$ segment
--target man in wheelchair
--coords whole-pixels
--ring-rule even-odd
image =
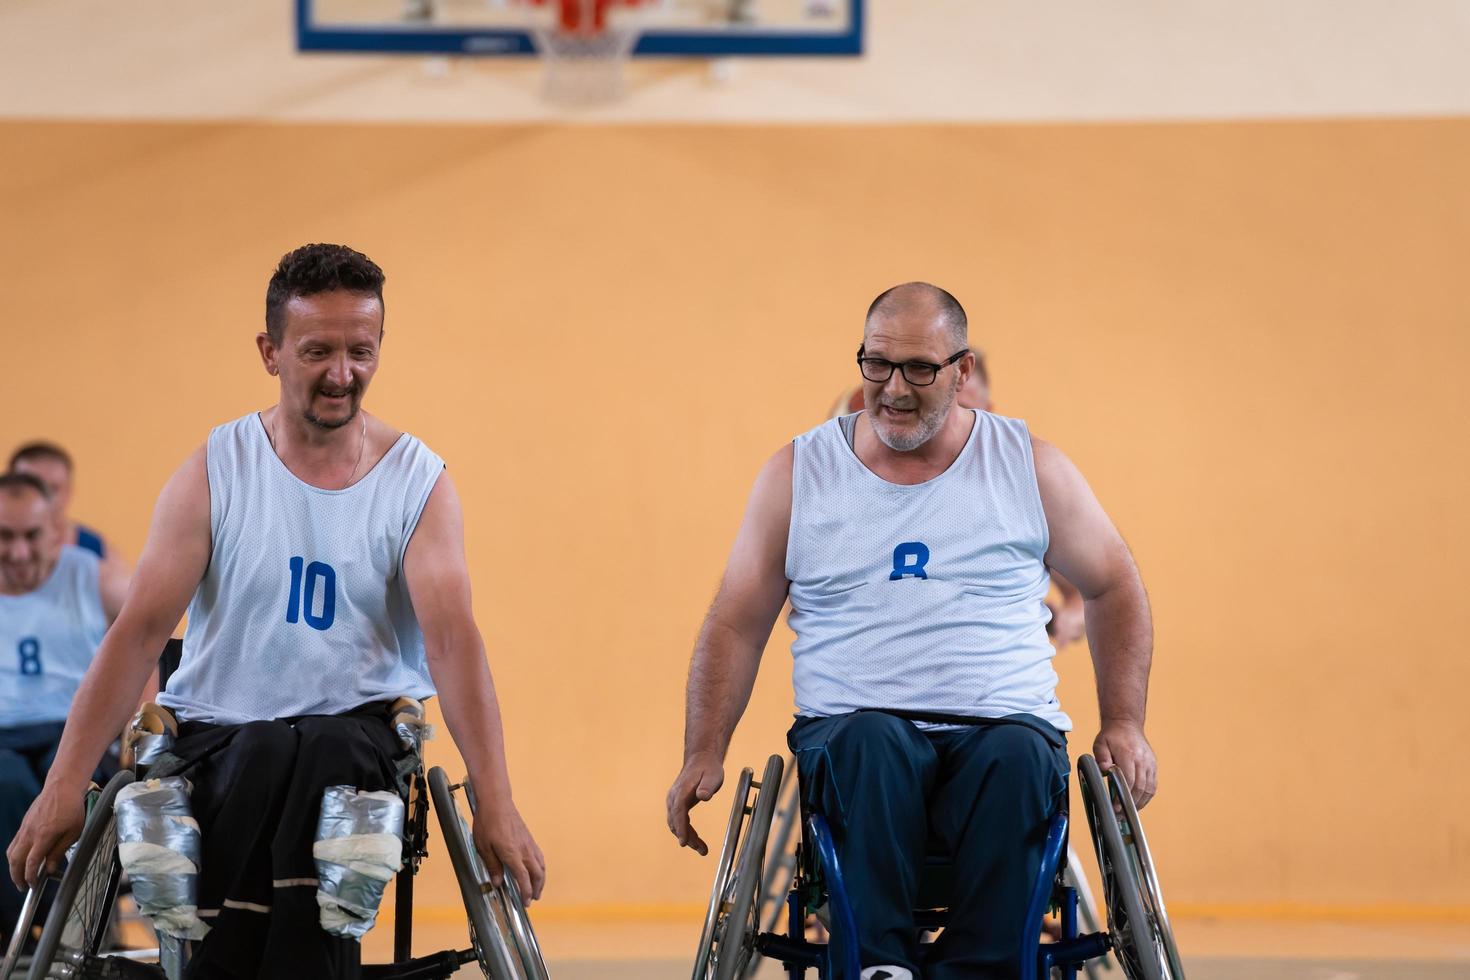
[[[1056,701],[1045,601],[1050,567],[1064,574],[1083,593],[1103,723],[1092,749],[1101,766],[1120,768],[1141,807],[1155,792],[1155,758],[1142,730],[1152,642],[1148,600],[1128,549],[1076,468],[1059,450],[1029,434],[1024,422],[955,406],[956,393],[973,369],[964,310],[949,292],[911,282],[883,292],[870,307],[858,356],[866,411],[828,421],[779,450],[758,475],[721,584],[706,619],[690,667],[683,767],[667,795],[668,825],[681,844],[706,854],[706,845],[690,824],[689,810],[719,790],[728,742],[749,698],[762,652],[782,604],[789,600],[797,718],[787,738],[796,757],[804,802],[830,822],[854,915],[863,980],[1016,977],[1027,901],[1037,877],[1049,817],[1065,800],[1068,770],[1065,736],[1072,723]],[[914,915],[920,868],[935,849],[946,854],[955,871],[950,915],[942,935],[921,955]]]
[[[323,803],[329,786],[367,797],[396,788],[404,748],[389,722],[390,705],[401,696],[422,699],[440,693],[443,714],[481,799],[472,837],[492,876],[511,875],[528,898],[540,896],[545,861],[512,802],[497,700],[471,607],[459,501],[441,460],[422,443],[359,408],[377,367],[383,331],[382,271],[365,256],[339,245],[308,245],[284,256],[270,281],[258,350],[266,371],[279,379],[279,403],[216,428],[163,488],[129,596],[82,684],[46,784],[7,851],[13,880],[30,884],[57,862],[81,828],[83,792],[95,761],[131,715],[159,652],[189,604],[182,661],[158,700],[179,722],[171,754],[187,766],[202,849],[197,915],[203,928],[187,975],[202,978],[313,978],[356,975],[360,960],[355,933],[334,913],[312,856],[323,827],[337,818],[352,824],[353,802]]]
[[[118,561],[100,559],[90,551],[64,544],[47,487],[33,474],[7,473],[0,476],[0,841],[8,842],[19,828],[25,810],[37,795],[56,750],[81,677],[92,660],[109,623],[117,616],[128,587],[128,570]],[[9,936],[18,921],[22,898],[9,881],[0,882],[0,936]]]

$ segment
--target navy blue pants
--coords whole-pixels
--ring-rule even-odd
[[[830,823],[857,926],[862,966],[897,965],[929,980],[970,980],[1017,977],[1025,909],[1038,875],[1049,818],[1064,803],[1069,769],[1064,735],[1042,720],[1026,714],[957,730],[926,731],[912,722],[875,710],[825,718],[799,718],[787,737],[796,758],[805,804],[823,813]],[[921,961],[913,915],[926,853],[948,853],[955,873],[949,923]]]
[[[63,722],[49,722],[0,729],[0,850],[7,848],[19,829],[23,818],[30,805],[39,794],[59,743],[63,728]],[[22,894],[16,890],[7,872],[0,876],[0,929],[0,935],[7,939],[16,924],[22,902]]]

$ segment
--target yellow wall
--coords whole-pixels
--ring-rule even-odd
[[[1172,903],[1197,908],[1461,909],[1470,901],[1470,799],[1459,771],[1470,728],[1463,693],[1470,681],[1460,616],[1470,546],[1465,266],[1470,244],[1470,123],[1427,122],[1060,127],[726,128],[495,128],[0,124],[0,448],[34,435],[60,439],[82,462],[76,509],[136,556],[159,484],[212,425],[270,403],[274,393],[253,352],[265,281],[278,255],[307,240],[348,241],[389,271],[386,356],[368,405],[445,455],[465,500],[476,604],[506,708],[518,800],[549,855],[548,914],[679,912],[702,904],[711,863],[677,851],[663,826],[662,797],[679,761],[684,665],[756,468],[783,441],[814,422],[851,378],[863,309],[880,288],[914,277],[943,283],[969,306],[974,340],[990,351],[999,405],[1072,454],[1134,546],[1154,601],[1158,638],[1149,731],[1161,756],[1162,794],[1146,815]],[[731,758],[735,766],[780,749],[789,709],[787,635],[780,626]],[[1058,662],[1083,751],[1096,725],[1086,655],[1074,648]],[[697,820],[717,834],[727,802],[723,794]],[[730,368],[733,352],[765,361],[754,373]],[[453,903],[441,870],[429,901]]]

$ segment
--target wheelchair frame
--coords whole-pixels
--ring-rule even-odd
[[[443,769],[435,766],[425,774],[421,760],[410,774],[404,833],[404,864],[396,876],[393,963],[362,965],[363,980],[446,980],[467,963],[478,962],[485,977],[497,980],[550,980],[515,880],[507,874],[500,886],[491,884],[456,798],[463,793],[473,815],[476,803],[468,779],[452,785]],[[26,974],[27,980],[74,980],[111,958],[140,959],[153,951],[105,952],[121,871],[112,804],[119,790],[137,777],[125,768],[100,789],[88,793],[88,815],[81,835],[72,849]],[[412,957],[413,878],[427,853],[429,808],[431,798],[469,917],[471,948]],[[48,878],[29,890],[9,949],[0,967],[0,980],[18,980],[21,947],[32,931],[42,892],[54,878]],[[168,980],[180,980],[188,958],[187,944],[161,934],[157,958]]]
[[[789,797],[782,792],[782,757],[772,755],[759,783],[747,767],[738,779],[692,980],[732,980],[751,977],[762,958],[781,961],[790,980],[801,980],[811,968],[823,980],[839,975],[856,980],[861,971],[855,942],[856,927],[830,827],[821,812],[805,813],[802,836],[789,859],[786,846],[798,807],[794,776],[787,782]],[[1184,974],[1138,814],[1122,774],[1115,767],[1104,778],[1092,756],[1083,755],[1076,765],[1102,876],[1109,930],[1079,934],[1079,878],[1065,873],[1069,819],[1064,809],[1050,818],[1038,876],[1028,902],[1020,952],[1021,980],[1076,979],[1079,971],[1105,967],[1110,950],[1128,980],[1183,980]],[[790,882],[784,899],[786,934],[775,932],[780,905],[763,916],[763,902],[749,901],[742,874],[760,882],[762,896],[772,896],[783,877]],[[824,943],[806,939],[808,917],[825,905],[831,941]],[[788,799],[767,866],[767,832],[778,795]],[[946,910],[915,910],[916,924],[921,932],[943,928]],[[1060,913],[1061,939],[1040,943],[1042,921],[1050,909]],[[1082,910],[1088,920],[1096,917],[1090,908]]]

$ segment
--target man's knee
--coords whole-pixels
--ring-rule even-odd
[[[381,790],[391,787],[391,766],[388,761],[396,739],[385,720],[352,716],[302,718],[297,724],[299,762],[322,786],[344,784],[360,790]]]
[[[807,730],[794,733],[803,792],[809,804],[841,822],[852,817],[847,808],[859,798],[917,801],[928,791],[934,769],[934,751],[922,734],[908,721],[880,712],[859,712],[809,723]],[[922,802],[916,812],[922,814]]]
[[[1058,770],[1060,749],[1039,732],[1025,725],[1011,724],[998,726],[990,734],[992,741],[989,751],[998,771],[1012,778],[1024,779],[1039,775],[1051,775]]]
[[[291,726],[282,721],[253,721],[241,725],[230,743],[229,752],[242,762],[259,760],[275,768],[288,770],[296,755],[298,738]]]
[[[296,726],[302,753],[323,753],[328,754],[350,752],[368,743],[367,735],[356,719],[349,716],[326,716],[303,719],[297,722]]]
[[[924,739],[914,724],[902,718],[876,711],[859,711],[837,719],[826,743],[829,750],[847,757],[876,760],[909,757],[923,746]]]
[[[959,748],[960,758],[952,761],[951,768],[963,773],[961,780],[976,783],[975,789],[1011,800],[1014,805],[1030,799],[1039,807],[1049,810],[1064,787],[1069,766],[1064,747],[1055,744],[1039,731],[1023,724],[1001,724],[974,731],[964,739]]]
[[[0,749],[0,800],[7,804],[17,804],[23,809],[40,793],[40,782],[23,755],[8,749]]]

